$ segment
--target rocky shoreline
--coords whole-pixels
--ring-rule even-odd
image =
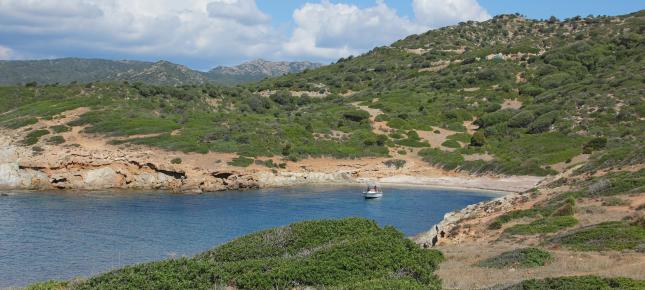
[[[230,166],[223,162],[209,162],[210,166],[203,166],[198,162],[207,157],[199,156],[193,157],[182,155],[187,161],[181,164],[172,164],[167,156],[174,156],[173,153],[151,152],[138,147],[125,150],[106,145],[97,149],[58,147],[47,148],[42,153],[36,154],[30,148],[13,144],[8,137],[0,138],[0,189],[13,190],[163,190],[181,193],[196,193],[216,191],[291,186],[309,184],[361,184],[368,180],[378,180],[384,184],[460,188],[475,190],[485,190],[515,192],[533,188],[542,178],[525,176],[503,177],[456,175],[448,176],[444,173],[420,164],[414,165],[411,160],[408,167],[402,169],[386,167],[379,159],[361,160],[341,160],[336,164],[330,164],[330,160],[295,163],[284,169],[272,169],[254,165],[248,168]],[[315,162],[326,164],[316,167]]]

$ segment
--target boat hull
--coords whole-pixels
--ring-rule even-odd
[[[363,192],[363,195],[365,199],[372,199],[379,198],[383,196],[383,193],[381,192]]]

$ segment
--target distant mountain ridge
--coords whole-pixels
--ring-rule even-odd
[[[222,84],[236,84],[303,71],[307,69],[319,67],[323,64],[308,62],[290,62],[282,61],[276,62],[259,59],[231,67],[219,66],[208,72],[204,72],[193,70],[185,66],[166,61],[148,62],[142,61],[71,58],[61,58],[60,59],[36,60],[0,61],[0,85],[24,84],[30,82],[35,82],[43,84],[79,82],[83,83],[99,81],[119,81],[142,82],[152,84],[174,85],[215,83]]]
[[[214,74],[243,75],[263,75],[272,77],[285,75],[285,74],[301,72],[307,69],[314,69],[322,66],[322,64],[305,61],[299,62],[275,61],[269,61],[262,59],[259,59],[247,62],[231,67],[223,66],[219,66],[208,72]]]

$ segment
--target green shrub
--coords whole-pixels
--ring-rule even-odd
[[[6,121],[0,123],[1,126],[11,129],[16,129],[35,124],[38,122],[38,119],[34,117],[19,117],[21,118],[17,118]]]
[[[402,168],[406,164],[406,160],[396,159],[391,159],[383,162],[388,168],[394,167],[394,168],[398,169]]]
[[[478,131],[474,133],[470,141],[470,145],[474,146],[478,146],[478,147],[482,146],[486,144],[486,138],[483,132],[479,131]]]
[[[245,157],[243,156],[239,156],[227,163],[228,165],[239,167],[247,167],[251,165],[253,163],[254,159]]]
[[[622,172],[611,172],[604,176],[594,178],[586,182],[587,186],[587,195],[592,196],[603,196],[642,191],[645,187],[645,169],[634,172],[620,171]]]
[[[38,129],[40,130],[35,130],[28,133],[24,139],[22,140],[22,144],[27,146],[36,144],[42,136],[49,134],[49,131],[45,129]]]
[[[498,217],[489,225],[489,229],[501,229],[502,225],[511,221],[512,220],[527,217],[533,217],[541,213],[539,209],[535,208],[523,210],[514,210],[501,215]]]
[[[553,258],[549,252],[536,248],[523,248],[501,253],[501,254],[484,260],[478,263],[478,266],[482,267],[495,268],[520,267],[526,268],[533,267],[543,266]]]
[[[423,160],[433,165],[437,165],[443,168],[448,170],[452,170],[457,168],[463,164],[464,160],[463,156],[461,154],[453,152],[445,152],[439,149],[434,148],[422,149],[418,154],[423,158]]]
[[[447,136],[447,139],[454,140],[461,142],[466,144],[470,142],[471,138],[471,137],[469,134],[465,133],[458,133],[454,134]]]
[[[455,140],[449,139],[445,141],[441,144],[441,145],[448,148],[461,148],[461,145]]]
[[[609,289],[645,289],[645,281],[619,277],[615,278],[607,278],[595,276],[572,276],[570,277],[563,277],[547,278],[539,280],[535,279],[526,280],[510,287],[504,287],[504,289],[511,290],[540,290],[544,289],[559,290],[586,290]]]
[[[506,229],[504,232],[510,235],[531,235],[538,234],[551,233],[556,232],[562,229],[576,225],[579,222],[572,216],[554,216],[537,220],[528,224],[518,224]]]
[[[38,283],[27,286],[24,290],[63,290],[68,288],[68,282],[64,281],[48,280],[50,281],[42,282]]]
[[[535,118],[533,112],[529,111],[523,111],[516,114],[509,120],[508,125],[509,127],[518,128],[522,128],[528,126]]]
[[[77,289],[212,289],[228,285],[240,289],[284,289],[313,287],[319,289],[386,289],[390,287],[408,289],[440,289],[441,284],[434,272],[444,257],[437,250],[424,250],[405,237],[402,233],[391,227],[380,228],[375,222],[359,218],[347,218],[338,220],[306,221],[249,234],[191,258],[182,258],[129,266],[88,279],[79,285]]]
[[[603,137],[597,137],[590,140],[586,143],[583,146],[583,153],[587,154],[591,154],[594,150],[595,151],[605,148],[607,143],[607,138]]]
[[[51,136],[47,141],[48,144],[52,144],[57,145],[65,143],[65,138],[59,135],[54,135],[56,136]]]
[[[557,236],[551,239],[550,243],[560,244],[571,249],[585,251],[623,250],[628,249],[633,249],[645,244],[645,228],[638,225],[631,225],[625,222],[619,221],[614,221],[610,222],[606,222],[592,226],[587,227],[568,233]]]
[[[71,127],[64,125],[55,125],[48,128],[50,129],[55,133],[61,133],[71,131]]]
[[[182,159],[178,157],[177,158],[173,158],[170,162],[172,163],[170,164],[180,164],[182,163]]]

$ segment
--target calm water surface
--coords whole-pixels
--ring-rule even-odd
[[[299,187],[297,188],[257,190],[241,192],[225,192],[197,195],[180,195],[164,193],[36,193],[8,192],[9,196],[0,196],[0,288],[22,286],[33,282],[51,279],[67,279],[78,276],[87,276],[103,272],[123,265],[177,256],[190,256],[242,235],[259,230],[303,220],[357,216],[373,219],[382,225],[393,225],[409,236],[427,230],[447,212],[493,198],[495,194],[442,189],[386,188],[386,196],[377,200],[363,200],[357,187]]]

